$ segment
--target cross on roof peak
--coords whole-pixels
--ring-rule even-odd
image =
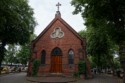
[[[56,5],[57,7],[57,11],[59,11],[59,6],[60,6],[62,5],[58,2]]]

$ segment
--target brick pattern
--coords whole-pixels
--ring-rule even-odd
[[[78,37],[69,29],[70,28],[64,25],[66,23],[62,23],[62,20],[61,22],[59,18],[58,20],[57,20],[50,26],[49,27],[47,31],[39,38],[37,42],[33,43],[34,45],[35,46],[31,49],[33,50],[32,54],[32,58],[39,59],[41,58],[41,54],[42,50],[45,50],[46,52],[46,65],[42,66],[42,64],[39,68],[39,72],[38,74],[42,73],[40,74],[47,72],[45,73],[49,73],[50,72],[51,64],[51,54],[52,50],[56,47],[59,47],[61,49],[62,53],[62,73],[66,74],[69,73],[77,72],[78,70],[79,54],[79,49],[84,49],[82,50],[83,52],[83,57],[85,57],[85,41],[80,40],[79,37]],[[53,32],[55,28],[58,28],[59,27],[62,29],[60,30],[64,32],[64,37],[60,38],[51,38],[51,36],[50,36],[52,32]],[[74,53],[74,65],[71,67],[69,66],[68,61],[68,51],[71,49],[73,49]],[[58,18],[60,17],[55,17],[55,19]],[[89,64],[86,65],[90,66]],[[30,69],[31,71],[31,68]],[[90,69],[89,70],[90,72]]]

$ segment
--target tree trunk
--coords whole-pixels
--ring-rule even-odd
[[[5,48],[6,42],[2,41],[0,45],[0,75],[1,73],[1,68],[2,62],[4,58],[5,52]]]
[[[122,67],[124,71],[124,74],[123,83],[125,83],[125,41],[121,42],[119,45],[119,49],[120,61]]]
[[[114,77],[115,75],[115,73],[114,62],[112,58],[110,64],[111,64],[111,68],[113,72],[112,73]]]
[[[10,65],[12,66],[12,61]]]
[[[100,58],[100,52],[98,55],[98,59],[97,68],[98,74],[100,74],[101,65]]]

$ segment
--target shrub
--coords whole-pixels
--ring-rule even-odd
[[[78,65],[78,69],[79,75],[84,74],[86,74],[86,65],[85,61],[79,61]]]
[[[79,77],[79,73],[78,72],[74,72],[73,76],[76,78]]]
[[[37,76],[37,73],[39,69],[40,63],[40,61],[36,59],[36,60],[33,61],[32,74],[32,76]]]

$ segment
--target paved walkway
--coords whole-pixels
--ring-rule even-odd
[[[117,77],[115,77],[111,75],[106,74],[102,74],[100,75],[95,75],[93,79],[83,80],[77,80],[77,82],[71,82],[74,83],[123,83],[122,79],[121,79]]]
[[[27,83],[26,80],[26,73],[24,72],[20,72],[22,73],[15,73],[5,74],[0,76],[0,83]]]
[[[46,83],[44,82],[53,83],[59,82],[70,83],[123,83],[122,80],[123,79],[120,79],[111,75],[106,74],[103,74],[99,75],[94,75],[94,77],[95,78],[86,80],[78,79],[69,78],[59,77],[38,77],[40,78],[36,77],[38,78],[33,77],[29,77],[26,79],[30,80],[31,83],[41,83],[39,82],[43,83],[41,82]],[[68,81],[70,82],[67,82]]]
[[[20,73],[15,73],[6,75],[0,76],[0,83],[38,83],[41,81],[39,80],[44,81],[49,81],[47,82],[52,83],[52,81],[58,82],[56,81],[65,82],[68,80],[69,81],[74,81],[76,82],[68,82],[69,83],[124,83],[121,81],[123,80],[116,77],[114,77],[111,75],[104,74],[98,75],[94,75],[94,78],[92,79],[85,80],[77,79],[76,81],[74,79],[72,78],[68,79],[70,78],[66,78],[62,77],[64,78],[58,77],[54,78],[56,77],[48,78],[50,77],[43,77],[45,78],[40,77],[34,78],[36,77],[30,77],[30,78],[30,80],[33,80],[38,82],[28,81],[27,78],[29,78],[29,77],[26,77],[26,73],[22,73],[24,72]]]

